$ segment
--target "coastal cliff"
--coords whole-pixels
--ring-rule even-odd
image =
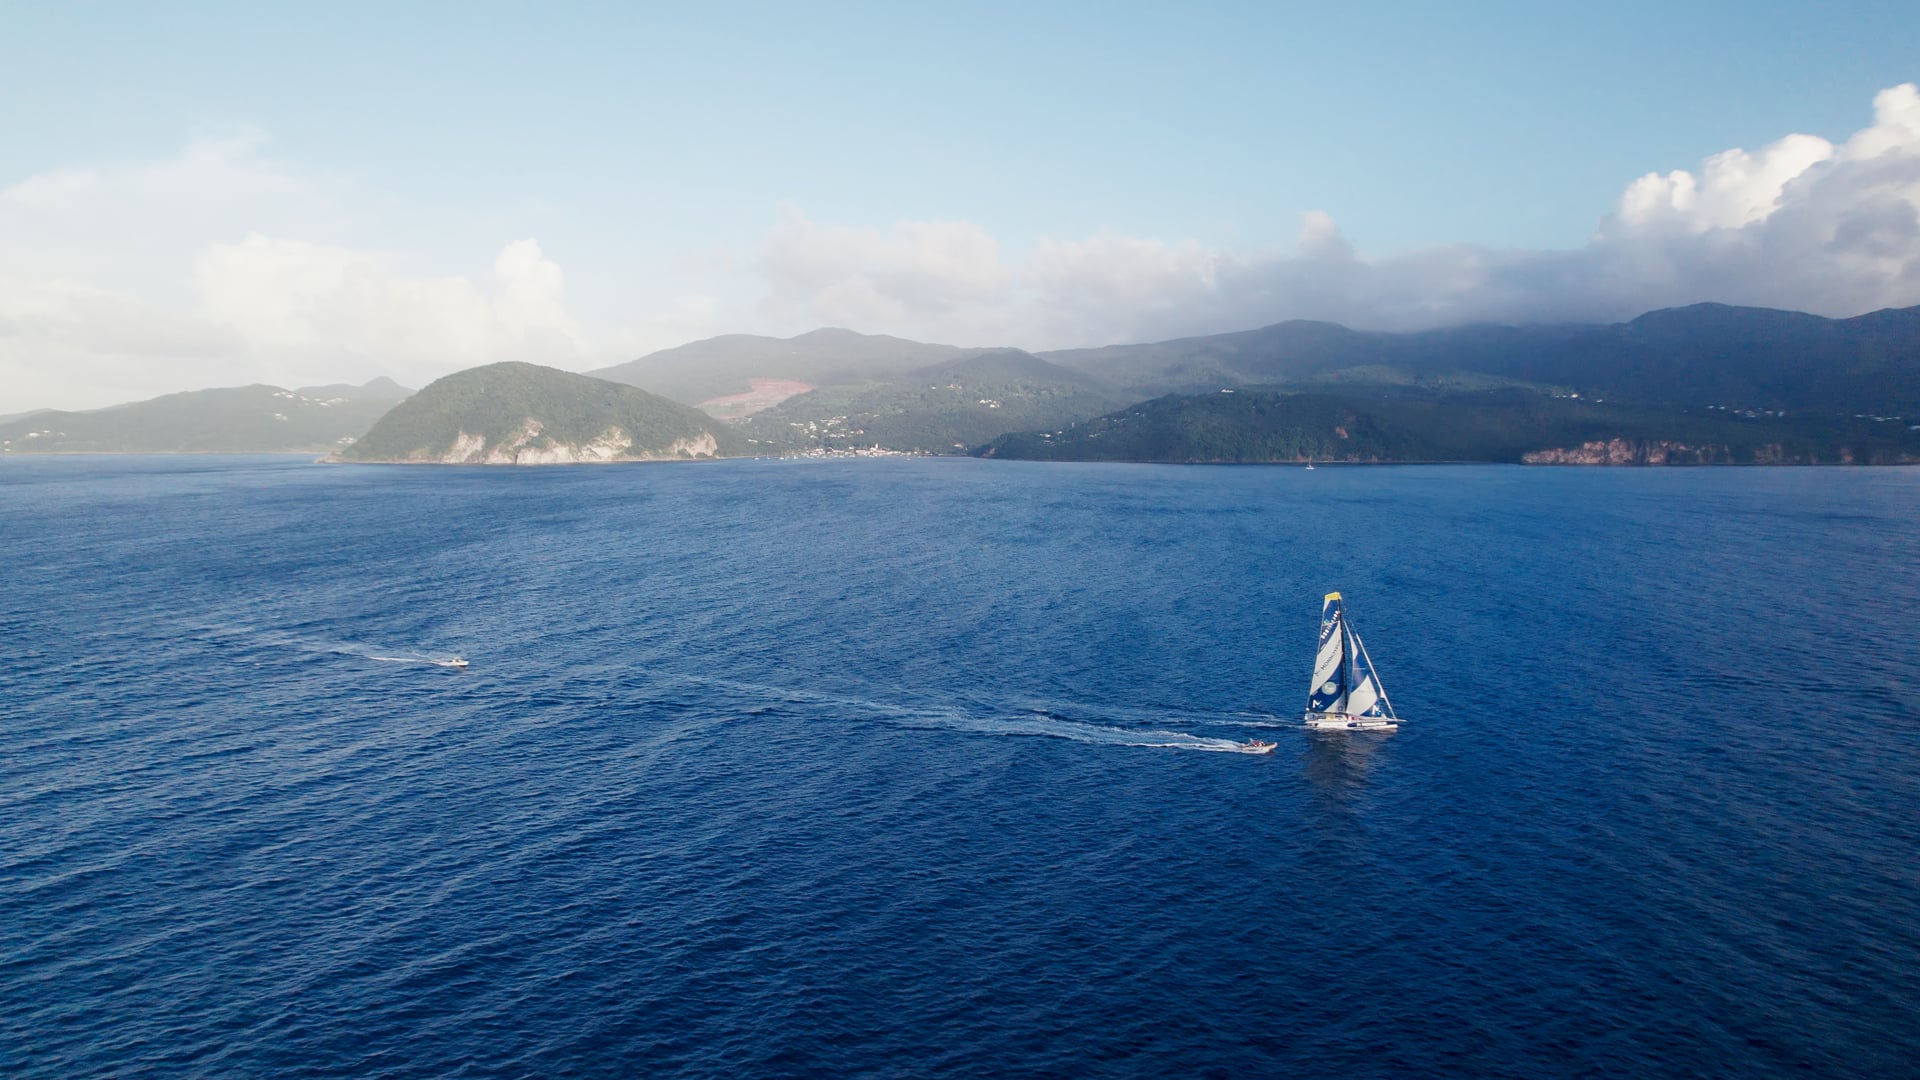
[[[1523,464],[1548,465],[1588,465],[1621,466],[1733,464],[1734,458],[1727,446],[1716,444],[1692,445],[1674,440],[1614,438],[1610,440],[1587,441],[1577,447],[1536,450],[1521,455]],[[1770,448],[1777,464],[1783,452],[1777,443]]]
[[[408,463],[506,465],[592,464],[622,461],[678,460],[719,457],[717,439],[710,433],[678,439],[658,451],[634,450],[634,439],[618,426],[611,426],[592,439],[577,443],[558,442],[543,438],[543,424],[529,417],[512,437],[489,444],[487,437],[460,430],[448,451],[435,457],[428,451],[408,459]]]
[[[1859,448],[1846,445],[1833,446],[1824,454],[1809,446],[1792,448],[1777,442],[1738,448],[1713,443],[1691,444],[1674,440],[1618,438],[1585,442],[1576,447],[1536,450],[1522,455],[1524,465],[1673,466],[1741,464],[1746,465],[1900,465],[1920,463],[1920,454],[1882,446]]]

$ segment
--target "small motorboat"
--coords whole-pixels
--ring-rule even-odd
[[[1278,743],[1251,739],[1240,745],[1244,752],[1259,754],[1271,754],[1275,749]]]
[[[434,661],[440,665],[460,669],[465,669],[468,665],[468,661],[458,656],[447,659]]]

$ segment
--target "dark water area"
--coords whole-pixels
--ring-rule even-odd
[[[0,1076],[583,1076],[1916,1075],[1920,1052],[1920,469],[1534,470],[1502,467],[1212,468],[890,460],[500,470],[321,466],[279,458],[9,459],[0,473]],[[1299,729],[1322,593],[1341,590],[1406,727],[1390,736],[1312,735]],[[1248,737],[1279,741],[1271,757],[1234,752]]]

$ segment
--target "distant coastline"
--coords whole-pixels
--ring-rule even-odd
[[[902,451],[822,451],[782,454],[746,455],[724,458],[627,458],[596,461],[500,463],[476,462],[347,460],[332,452],[316,457],[311,450],[251,450],[229,451],[167,450],[92,451],[26,451],[0,450],[0,460],[99,457],[274,457],[307,459],[311,464],[353,466],[420,466],[484,469],[537,468],[609,465],[683,465],[733,461],[787,462],[895,458],[1020,461],[1030,464],[1117,465],[1142,464],[1206,467],[1303,468],[1307,460],[1241,461],[1222,459],[1105,459],[1080,461],[1058,460],[999,459],[967,454],[938,454]],[[1478,466],[1524,468],[1695,469],[1728,468],[1905,468],[1920,466],[1920,458],[1900,461],[1681,462],[1625,463],[1575,461],[1496,461],[1480,459],[1394,459],[1354,460],[1314,458],[1312,464],[1318,469],[1423,466]]]
[[[1834,320],[1795,312],[1704,304],[1647,313],[1627,323],[1457,327],[1416,333],[1373,332],[1308,321],[1164,342],[1035,353],[1004,347],[966,349],[828,329],[785,339],[732,335],[689,344],[584,375],[512,360],[458,371],[414,392],[387,379],[288,390],[264,385],[180,393],[92,412],[33,411],[0,423],[0,455],[123,453],[319,453],[332,462],[532,465],[756,457],[967,455],[1000,459],[1188,463],[1504,463],[1569,466],[1920,465],[1920,306]]]

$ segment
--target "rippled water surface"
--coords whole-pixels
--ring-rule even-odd
[[[11,459],[0,471],[0,1076],[1243,1076],[1267,1074],[1912,1074],[1920,1063],[1920,471],[1178,468],[913,460],[509,470],[327,467],[274,458]],[[1407,727],[1388,737],[1310,736],[1298,728],[1322,592],[1342,590]],[[1270,758],[1232,752],[1250,736],[1279,741]]]

